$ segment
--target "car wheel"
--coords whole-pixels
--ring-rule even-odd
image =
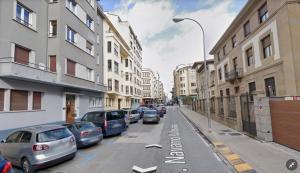
[[[22,167],[23,172],[26,173],[35,173],[36,171],[29,161],[27,160],[29,159],[24,158],[22,161],[21,165]]]

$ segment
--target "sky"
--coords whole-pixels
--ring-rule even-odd
[[[151,68],[155,73],[159,73],[160,78],[164,85],[166,94],[170,97],[170,92],[173,86],[173,70],[180,64],[192,64],[193,62],[203,60],[203,56],[202,33],[199,27],[191,21],[183,21],[179,23],[175,23],[171,20],[175,17],[187,17],[192,18],[200,22],[204,29],[205,33],[206,55],[208,59],[213,58],[209,53],[218,40],[222,35],[239,12],[247,2],[247,0],[100,0],[100,3],[105,11],[111,12],[120,16],[122,20],[129,21],[142,46],[143,50],[142,55],[144,68]]]

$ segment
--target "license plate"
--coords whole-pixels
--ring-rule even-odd
[[[98,137],[92,137],[94,138],[90,139],[90,142],[94,142],[98,140]]]

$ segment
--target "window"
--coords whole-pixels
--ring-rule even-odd
[[[7,137],[6,142],[7,143],[18,143],[20,140],[21,135],[21,131],[16,131],[18,132],[15,132]]]
[[[269,34],[268,37],[267,35],[264,39],[263,38],[261,42],[262,44],[263,52],[263,56],[265,59],[271,56],[272,54],[271,39]]]
[[[232,38],[232,48],[235,48],[237,45],[237,39],[235,34]]]
[[[90,16],[86,15],[86,26],[90,28],[91,30],[92,28],[93,21],[92,18]]]
[[[129,63],[130,61],[130,69],[132,69],[132,61],[130,59]]]
[[[57,21],[55,20],[50,20],[49,29],[49,36],[51,37],[55,37],[57,34]]]
[[[15,90],[11,90],[10,103],[10,109],[11,111],[28,110],[28,91]]]
[[[125,67],[128,67],[128,59],[125,59]]]
[[[110,53],[111,53],[111,41],[108,41],[107,44],[107,52]]]
[[[32,135],[32,133],[24,131],[23,130],[22,135],[19,136],[22,136],[20,140],[20,143],[29,143],[31,139]]]
[[[128,96],[129,92],[129,86],[126,86],[126,93]]]
[[[119,50],[118,45],[114,43],[114,53],[118,58],[119,52],[118,54]]]
[[[267,20],[269,16],[268,14],[267,3],[266,3],[264,4],[263,4],[261,8],[258,10],[259,18],[260,23],[261,23]]]
[[[266,96],[269,97],[276,96],[276,92],[275,81],[274,77],[269,78],[265,79],[265,84]]]
[[[226,50],[226,45],[224,45],[223,48],[223,56],[225,57],[227,53]]]
[[[49,56],[49,68],[51,72],[56,72],[56,55],[53,55]]]
[[[18,1],[16,8],[16,20],[23,24],[23,25],[32,27],[32,20],[31,22],[32,15],[32,11],[29,9],[25,7],[21,4]]]
[[[237,69],[237,65],[238,67],[237,62],[237,58],[236,56],[233,60],[233,67],[236,72]]]
[[[220,50],[217,54],[217,58],[219,62],[220,61],[220,57],[221,59],[220,54]]]
[[[41,110],[42,95],[42,93],[40,92],[33,92],[33,108],[31,109],[36,110]]]
[[[243,29],[244,27],[244,36],[247,37],[250,33],[251,32],[250,28],[250,24],[249,20],[244,24]]]
[[[67,8],[72,11],[72,12],[76,14],[76,8],[77,4],[76,4],[75,0],[67,0],[66,3]]]
[[[67,27],[67,41],[72,42],[70,43],[75,43],[75,36],[77,33],[69,27]]]
[[[75,69],[76,65],[76,62],[75,62],[71,60],[67,59],[67,74],[70,75],[75,76],[76,70],[75,71],[76,67]]]
[[[114,62],[114,71],[117,75],[119,72],[118,63],[116,62]]]
[[[230,89],[228,87],[226,90],[226,95],[229,96],[230,96]]]
[[[251,94],[256,91],[256,86],[255,82],[252,82],[248,84],[249,86],[249,93]]]
[[[250,66],[254,64],[253,50],[252,47],[246,50],[247,65]]]
[[[18,45],[15,45],[15,55],[14,60],[15,62],[28,65],[29,63],[29,58],[30,50],[25,48]]]
[[[219,69],[218,70],[219,79],[221,82],[222,78],[222,72],[221,68]]]
[[[92,108],[98,107],[102,107],[102,98],[100,97],[89,97],[89,107]]]
[[[108,60],[108,71],[111,72],[112,70],[112,60]]]
[[[191,86],[194,87],[196,86],[196,83],[191,83]]]
[[[108,91],[112,91],[112,79],[108,79]]]
[[[91,68],[86,68],[87,78],[87,80],[94,81],[94,70],[90,69]]]
[[[86,39],[86,49],[89,54],[92,54],[92,49],[93,45],[88,41]]]
[[[4,98],[5,90],[4,89],[0,89],[0,111],[4,111]]]
[[[125,72],[125,80],[128,81],[129,79],[129,72]]]
[[[116,92],[119,92],[119,81],[118,80],[114,80],[114,88]]]
[[[224,67],[224,74],[227,75],[228,73],[228,64],[225,64]]]

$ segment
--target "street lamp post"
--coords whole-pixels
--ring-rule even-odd
[[[208,125],[209,131],[211,128],[211,117],[210,106],[210,102],[208,86],[208,80],[209,72],[207,68],[206,52],[205,39],[205,33],[203,28],[201,24],[197,21],[193,19],[189,18],[173,18],[173,21],[176,23],[178,23],[184,20],[189,20],[195,22],[201,29],[203,36],[203,49],[204,61],[205,77],[205,82],[206,98],[206,104],[208,116]]]

